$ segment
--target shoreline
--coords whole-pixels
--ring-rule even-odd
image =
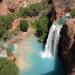
[[[23,70],[24,68],[24,70],[29,68],[31,65],[27,63],[27,55],[32,51],[30,49],[25,47],[25,46],[27,42],[26,41],[28,38],[29,37],[32,35],[34,35],[34,31],[35,33],[34,29],[33,29],[30,27],[27,32],[22,32],[21,36],[21,40],[18,40],[20,41],[15,44],[17,47],[16,52],[15,50],[16,58],[18,60],[15,61],[16,65],[19,69],[19,70]],[[28,50],[27,51],[27,49],[28,49]]]

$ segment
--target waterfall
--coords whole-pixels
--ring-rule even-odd
[[[44,52],[41,52],[41,57],[44,58],[54,58],[56,56],[57,52],[57,46],[59,41],[60,35],[60,31],[62,27],[63,26],[57,23],[53,23],[53,25],[51,27],[49,31],[49,33],[45,47],[45,48]]]

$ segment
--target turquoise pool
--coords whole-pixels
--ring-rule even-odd
[[[53,59],[47,58],[49,59],[43,59],[40,54],[43,49],[43,47],[42,43],[39,43],[37,38],[36,37],[32,35],[30,38],[29,36],[25,42],[29,43],[28,44],[27,46],[31,48],[28,48],[32,50],[31,51],[27,56],[27,61],[29,65],[30,63],[31,67],[26,70],[24,70],[24,69],[20,71],[20,75],[64,75],[64,72],[61,61],[57,58]]]

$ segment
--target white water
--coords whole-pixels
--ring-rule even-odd
[[[57,23],[55,24],[54,22],[49,31],[48,39],[47,37],[47,42],[45,46],[45,50],[46,51],[42,52],[41,53],[42,58],[54,58],[56,56],[57,52],[57,46],[59,41],[60,35],[60,31],[62,27],[62,25],[60,25]]]

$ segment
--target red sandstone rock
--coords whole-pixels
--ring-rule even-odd
[[[20,23],[20,17],[19,19],[15,19],[12,23],[12,27],[10,31],[12,31],[10,32],[14,31],[19,27]]]
[[[8,5],[6,1],[2,1],[4,2],[0,3],[0,15],[7,15],[8,13]]]
[[[63,27],[61,31],[61,36],[60,40],[59,44],[60,42],[59,48],[60,52],[66,66],[67,70],[67,74],[65,75],[75,75],[75,68],[74,70],[75,66],[75,19],[69,19]]]
[[[26,8],[26,6],[34,3],[41,2],[41,0],[2,0],[4,1],[0,2],[0,15],[7,15],[9,11],[15,12],[14,11],[19,9],[20,7],[25,6]]]

